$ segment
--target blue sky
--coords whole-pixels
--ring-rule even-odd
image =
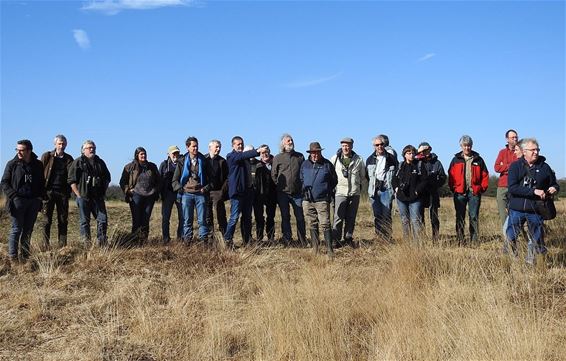
[[[319,140],[330,158],[344,135],[355,138],[354,149],[365,158],[371,153],[372,136],[387,133],[396,150],[428,140],[447,169],[462,134],[469,134],[474,140],[474,149],[483,156],[492,174],[496,155],[503,146],[505,130],[515,128],[521,136],[536,136],[547,159],[559,177],[566,177],[565,140],[565,2],[525,1],[302,2],[244,1],[218,2],[171,0],[119,0],[115,1],[1,1],[1,140],[0,155],[2,166],[13,157],[16,140],[30,138],[38,155],[51,148],[54,135],[61,133],[69,137],[68,153],[78,157],[83,140],[93,139],[112,172],[113,184],[118,182],[122,167],[132,159],[135,147],[145,146],[149,160],[159,164],[166,156],[166,148],[174,143],[183,149],[187,135],[198,136],[203,153],[210,138],[223,141],[222,155],[230,151],[230,137],[240,135],[255,147],[267,142],[275,152],[282,132],[293,134],[298,151],[306,150],[310,141]]]

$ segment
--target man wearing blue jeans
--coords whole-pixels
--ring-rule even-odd
[[[234,136],[231,142],[233,150],[226,157],[228,168],[228,193],[231,205],[230,216],[224,236],[225,245],[230,249],[234,249],[233,237],[238,219],[241,213],[242,219],[242,239],[244,246],[250,242],[252,224],[251,220],[253,201],[253,180],[251,177],[249,158],[257,157],[259,154],[267,151],[267,147],[262,147],[243,152],[244,144],[243,138],[239,136]]]
[[[210,181],[212,177],[209,165],[204,156],[198,150],[198,142],[197,138],[192,136],[187,138],[186,142],[187,152],[183,157],[178,160],[178,165],[173,176],[172,185],[173,191],[182,193],[181,200],[183,215],[183,241],[187,244],[192,243],[193,233],[193,225],[194,211],[196,207],[199,229],[198,241],[207,242],[208,228],[206,222],[206,206],[208,194],[211,187]]]
[[[8,200],[7,204],[11,220],[11,229],[8,238],[8,255],[11,261],[18,261],[18,248],[20,248],[20,255],[23,262],[30,257],[30,240],[33,229],[45,192],[44,186],[45,182],[42,163],[37,159],[37,155],[32,152],[33,148],[31,141],[26,139],[18,141],[16,147],[16,156],[7,163],[1,182],[1,186]]]
[[[110,173],[105,163],[96,153],[96,144],[91,140],[86,140],[82,145],[81,149],[82,155],[74,160],[70,165],[68,171],[68,181],[74,194],[75,194],[80,217],[80,230],[81,238],[85,246],[90,246],[91,239],[90,224],[90,215],[92,214],[97,222],[97,237],[98,245],[102,246],[106,245],[107,239],[107,214],[104,197],[111,179]]]
[[[288,134],[284,134],[281,138],[280,149],[280,153],[275,156],[272,165],[272,169],[271,176],[277,187],[277,201],[280,209],[281,219],[282,241],[287,246],[292,239],[292,235],[290,217],[290,209],[292,206],[297,226],[298,241],[303,245],[306,245],[306,230],[303,210],[302,205],[303,198],[302,191],[302,183],[300,177],[300,169],[305,157],[300,153],[295,151],[293,138]]]

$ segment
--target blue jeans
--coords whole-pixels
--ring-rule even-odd
[[[152,211],[155,201],[155,195],[144,196],[134,193],[133,192],[131,201],[129,202],[132,218],[132,234],[139,234],[140,239],[144,240],[148,238],[149,233],[149,229],[150,219]]]
[[[292,238],[290,215],[290,205],[292,206],[297,225],[298,240],[303,244],[306,244],[306,229],[304,215],[302,205],[302,196],[295,196],[282,192],[278,191],[277,196],[277,201],[280,209],[281,217],[281,226],[283,241],[288,243]]]
[[[511,209],[509,211],[508,226],[506,232],[506,241],[509,244],[514,255],[517,255],[516,246],[516,241],[518,236],[522,231],[525,221],[527,222],[528,230],[528,240],[527,257],[526,261],[530,263],[534,262],[535,253],[544,254],[547,252],[544,240],[544,233],[543,220],[541,216],[535,213],[522,212]]]
[[[186,242],[190,242],[193,236],[193,222],[195,206],[197,213],[197,220],[199,227],[199,239],[205,239],[208,234],[208,228],[206,224],[206,195],[201,193],[183,193],[182,196],[183,226],[183,240]]]
[[[170,220],[173,208],[174,205],[177,210],[178,224],[177,231],[176,235],[178,239],[181,239],[183,235],[183,214],[180,195],[178,193],[166,191],[162,196],[162,232],[163,240],[166,242],[170,241]]]
[[[253,201],[253,189],[248,189],[245,194],[236,196],[230,199],[230,216],[224,236],[225,241],[228,243],[232,243],[238,219],[241,213],[242,219],[242,225],[241,230],[243,243],[247,244],[251,237],[251,232],[252,224],[251,220]]]
[[[403,233],[403,238],[410,238],[416,243],[418,243],[421,235],[422,224],[421,211],[421,203],[419,200],[411,202],[399,201],[401,200],[397,199],[397,203],[400,215],[402,225]]]
[[[86,199],[79,196],[76,200],[79,211],[80,219],[80,232],[82,241],[83,241],[87,247],[91,242],[90,219],[90,215],[93,215],[97,222],[97,237],[98,245],[101,246],[105,245],[107,241],[107,213],[104,199],[102,198]]]
[[[454,203],[456,214],[456,231],[459,244],[465,243],[464,236],[464,231],[466,207],[468,208],[470,241],[473,243],[478,241],[479,225],[479,211],[481,203],[481,195],[473,195],[472,189],[462,194],[454,194]]]
[[[383,188],[383,190],[376,191],[376,195],[370,198],[370,203],[373,211],[375,232],[379,236],[389,241],[392,239],[392,222],[391,211],[393,199],[393,192],[389,189]]]
[[[8,236],[8,255],[12,258],[17,258],[18,254],[18,246],[20,243],[21,249],[21,255],[23,259],[29,258],[30,252],[30,240],[35,222],[42,203],[41,199],[35,198],[30,198],[16,197],[9,201],[9,210],[11,221],[11,229]]]

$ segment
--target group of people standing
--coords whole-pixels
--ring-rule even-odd
[[[346,245],[356,248],[359,244],[354,237],[355,222],[362,192],[367,187],[377,237],[387,241],[392,241],[392,205],[396,198],[404,237],[418,244],[422,240],[425,211],[428,207],[433,241],[439,238],[440,223],[438,213],[440,205],[439,190],[447,180],[453,196],[456,213],[456,234],[460,244],[466,243],[464,235],[465,214],[468,209],[470,241],[477,242],[479,230],[478,220],[482,194],[487,190],[489,173],[480,154],[472,150],[473,141],[467,134],[460,138],[460,151],[455,154],[446,173],[428,141],[415,146],[407,145],[402,150],[400,164],[386,134],[372,138],[374,150],[365,161],[353,150],[354,140],[346,136],[340,142],[340,148],[328,159],[322,155],[323,149],[318,141],[310,143],[306,158],[296,150],[292,136],[285,133],[281,138],[278,155],[273,156],[268,145],[246,149],[242,136],[234,136],[231,141],[232,150],[223,158],[220,154],[222,144],[217,140],[209,141],[207,155],[200,153],[198,138],[190,136],[185,142],[186,153],[182,154],[177,146],[169,146],[167,159],[158,166],[149,161],[144,147],[135,148],[133,160],[124,167],[119,183],[131,210],[133,235],[142,241],[147,240],[153,206],[159,198],[162,202],[162,236],[165,243],[171,242],[170,221],[175,208],[178,219],[176,238],[189,244],[195,241],[209,242],[214,231],[220,232],[226,247],[233,249],[236,226],[239,219],[243,245],[252,243],[252,213],[256,224],[255,240],[275,242],[275,213],[278,206],[281,216],[281,242],[287,246],[293,242],[290,213],[293,208],[297,231],[296,240],[303,245],[307,244],[306,228],[308,223],[310,242],[317,254],[322,237],[329,257],[334,257],[334,248]],[[90,140],[83,142],[80,156],[75,159],[65,152],[67,141],[63,135],[57,135],[54,141],[55,149],[44,153],[39,160],[29,140],[17,141],[16,155],[6,166],[2,182],[12,223],[9,239],[9,258],[28,258],[31,234],[38,212],[43,209],[46,221],[43,230],[43,246],[48,248],[53,212],[57,208],[59,246],[66,246],[69,197],[74,193],[80,216],[80,235],[86,246],[91,243],[90,226],[91,214],[97,220],[97,245],[104,246],[107,241],[107,215],[104,197],[111,179],[105,162],[96,155],[96,144]],[[500,215],[503,223],[507,218],[506,245],[516,254],[515,242],[524,222],[529,222],[529,249],[532,254],[545,252],[541,218],[528,202],[551,196],[559,190],[553,171],[538,154],[539,148],[535,139],[525,139],[517,147],[517,133],[511,129],[506,135],[509,145],[499,153],[494,169],[501,174],[497,194]],[[198,236],[193,229],[195,211],[198,225]],[[230,215],[226,213],[225,203],[230,200]]]

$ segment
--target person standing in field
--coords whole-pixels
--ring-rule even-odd
[[[37,215],[41,208],[43,198],[45,194],[45,182],[43,164],[37,159],[37,155],[33,151],[33,146],[30,140],[25,139],[17,142],[16,147],[16,156],[11,160],[7,162],[1,181],[1,186],[7,198],[7,206],[11,221],[11,228],[8,237],[8,258],[14,262],[21,261],[25,262],[30,257],[30,241]]]
[[[489,174],[484,161],[478,153],[472,150],[473,145],[473,141],[471,137],[467,135],[463,135],[459,142],[462,151],[455,154],[448,169],[449,179],[449,188],[454,194],[453,198],[456,214],[456,232],[459,245],[465,244],[464,231],[466,207],[468,208],[470,240],[472,244],[478,242],[479,232],[479,211],[481,203],[481,196],[488,189]]]
[[[525,222],[527,222],[530,236],[528,243],[526,262],[530,264],[534,263],[536,254],[545,254],[547,251],[544,240],[544,220],[538,212],[537,201],[551,197],[558,192],[560,188],[553,170],[546,162],[545,157],[539,154],[540,150],[538,142],[535,138],[524,138],[521,143],[523,157],[512,163],[509,169],[508,184],[510,197],[509,206],[509,222],[507,230],[507,241],[514,255],[517,255],[516,246],[516,240]]]
[[[136,147],[134,154],[134,159],[124,167],[119,184],[125,195],[125,201],[129,204],[132,218],[132,235],[137,236],[142,244],[148,239],[152,211],[155,201],[159,198],[160,180],[159,172],[155,164],[147,160],[147,151],[142,147]]]
[[[508,200],[508,173],[511,163],[517,159],[514,153],[518,139],[518,135],[516,131],[510,128],[505,134],[507,144],[504,148],[500,150],[497,157],[494,166],[495,173],[499,173],[496,198],[497,202],[498,213],[502,224],[504,224],[506,218],[507,218]]]
[[[382,135],[378,135],[372,140],[375,151],[366,159],[366,174],[369,182],[368,187],[368,192],[374,220],[374,227],[376,236],[388,242],[392,242],[392,217],[391,217],[393,198],[394,194],[392,184],[392,179],[397,170],[398,164],[396,157],[385,149],[385,139]]]
[[[294,141],[290,134],[282,134],[280,146],[280,153],[275,156],[273,162],[271,175],[273,180],[277,186],[277,200],[281,215],[281,221],[282,241],[287,246],[292,240],[292,235],[290,213],[290,204],[292,208],[296,220],[298,241],[303,245],[306,245],[306,233],[305,222],[302,204],[303,199],[300,172],[301,166],[304,160],[304,156],[300,153],[294,150]]]
[[[256,223],[256,239],[260,242],[264,237],[264,230],[269,242],[273,243],[275,239],[275,217],[277,202],[277,188],[271,176],[272,166],[274,157],[270,153],[270,149],[268,145],[264,144],[259,147],[266,149],[260,156],[260,160],[256,163],[254,181],[254,190],[255,192],[253,200],[254,215]]]
[[[45,249],[50,248],[50,234],[54,210],[57,208],[58,238],[58,243],[59,247],[63,247],[67,245],[68,218],[69,210],[69,201],[71,190],[67,182],[68,174],[68,167],[73,161],[72,156],[66,153],[67,140],[64,135],[56,135],[54,139],[54,150],[45,152],[41,157],[41,161],[44,167],[45,184],[46,192],[46,199],[43,204],[43,212],[45,220],[43,228],[43,240]]]
[[[173,176],[172,185],[173,191],[181,193],[183,216],[183,240],[187,246],[193,241],[193,221],[195,208],[196,208],[199,230],[198,241],[208,243],[208,228],[206,222],[206,203],[209,191],[212,187],[212,176],[209,165],[204,156],[198,151],[198,138],[191,136],[186,139],[187,152],[179,160]]]
[[[363,184],[366,180],[366,171],[364,161],[353,149],[354,140],[349,137],[344,137],[340,143],[340,148],[336,154],[331,157],[330,161],[334,166],[337,178],[337,184],[335,194],[334,205],[333,237],[338,247],[343,244],[347,244],[354,248],[358,247],[358,242],[354,241],[353,236],[358,208]]]
[[[163,242],[167,244],[171,241],[170,232],[170,221],[172,212],[174,207],[176,208],[177,212],[178,225],[176,234],[177,240],[181,240],[183,233],[183,217],[180,193],[173,191],[172,185],[172,181],[175,170],[177,168],[180,150],[176,145],[173,145],[168,148],[168,158],[161,163],[159,168],[160,178],[160,194],[162,202],[162,232]]]
[[[209,193],[209,198],[207,202],[207,225],[211,234],[214,230],[214,216],[216,215],[217,226],[218,230],[222,235],[225,233],[227,225],[227,217],[226,213],[225,202],[228,198],[228,167],[225,159],[220,155],[221,147],[221,142],[218,140],[211,140],[208,145],[208,152],[205,156],[211,170],[212,180],[212,187]]]
[[[442,164],[435,153],[432,153],[432,148],[428,142],[421,142],[417,151],[416,160],[421,161],[425,168],[427,175],[427,187],[421,196],[421,219],[423,223],[423,228],[425,225],[425,208],[430,208],[429,212],[432,231],[432,239],[438,241],[440,225],[439,214],[440,202],[439,189],[445,184],[447,177]]]
[[[300,171],[300,176],[303,186],[303,192],[304,196],[302,204],[304,213],[308,221],[310,232],[312,245],[316,254],[318,254],[319,242],[319,224],[324,236],[327,247],[327,254],[330,259],[334,258],[332,231],[330,221],[330,205],[332,193],[338,182],[336,172],[331,162],[322,156],[322,149],[319,142],[312,142],[309,146],[309,158],[302,163]]]
[[[86,140],[81,147],[81,155],[72,162],[68,169],[68,182],[73,192],[76,196],[76,200],[79,211],[80,221],[80,231],[81,239],[86,247],[89,248],[91,242],[90,219],[91,213],[97,221],[97,242],[99,246],[105,246],[107,242],[107,234],[108,220],[105,202],[105,195],[109,184],[111,180],[111,175],[105,163],[96,153],[96,146],[93,140]]]

